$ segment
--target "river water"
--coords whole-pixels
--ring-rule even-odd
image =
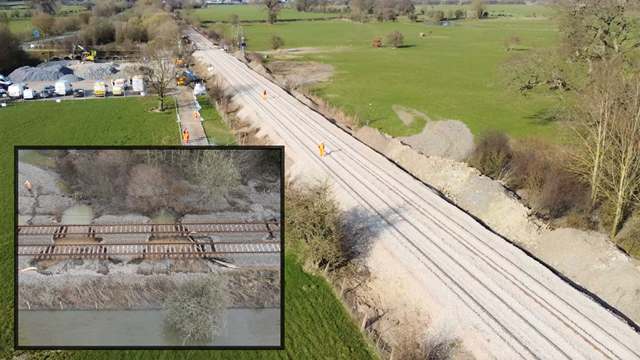
[[[39,311],[20,310],[18,313],[19,345],[24,346],[182,346],[183,341],[175,331],[169,330],[164,326],[162,310],[139,310],[129,311],[123,310],[105,311],[83,310],[53,310]],[[211,341],[192,343],[187,342],[186,346],[280,346],[280,319],[281,309],[230,309],[227,318],[226,332]]]

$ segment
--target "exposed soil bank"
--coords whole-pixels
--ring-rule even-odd
[[[116,265],[108,261],[100,260],[65,260],[45,268],[49,264],[35,263],[42,270],[22,272],[19,277],[18,298],[18,309],[60,309],[60,301],[64,309],[102,309],[140,309],[161,308],[164,300],[187,281],[214,273],[222,277],[227,283],[234,308],[253,307],[280,307],[280,270],[239,271],[218,267],[203,259],[181,260],[162,259],[155,262],[145,262],[139,266],[122,264]]]

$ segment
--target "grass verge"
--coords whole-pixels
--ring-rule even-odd
[[[213,105],[206,96],[198,96],[197,100],[201,107],[200,114],[204,120],[202,123],[206,136],[211,144],[214,137],[216,145],[237,145],[235,138],[229,129],[225,124],[222,118]]]

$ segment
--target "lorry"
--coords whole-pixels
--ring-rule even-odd
[[[97,97],[106,97],[106,85],[104,82],[100,81],[94,84],[94,96]]]
[[[16,83],[18,84],[13,84],[9,86],[8,90],[10,98],[20,98],[23,96],[24,92],[26,86],[25,83]]]
[[[143,76],[141,75],[134,75],[132,79],[132,84],[133,92],[139,93],[144,92],[144,83]]]
[[[71,87],[71,83],[67,80],[58,80],[55,84],[55,93],[59,96],[65,96],[71,94],[72,94],[73,91]]]

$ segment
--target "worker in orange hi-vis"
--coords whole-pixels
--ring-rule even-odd
[[[197,123],[198,120],[198,112],[196,111],[194,111],[194,118]]]
[[[24,185],[29,189],[27,190],[31,190],[31,185],[27,180]]]
[[[263,100],[266,100],[267,94],[266,90],[264,90],[263,95]]]
[[[324,157],[325,155],[325,146],[323,142],[320,142],[318,146],[319,146],[319,152],[321,157]]]
[[[185,144],[188,144],[189,138],[189,133],[187,129],[185,129]]]

